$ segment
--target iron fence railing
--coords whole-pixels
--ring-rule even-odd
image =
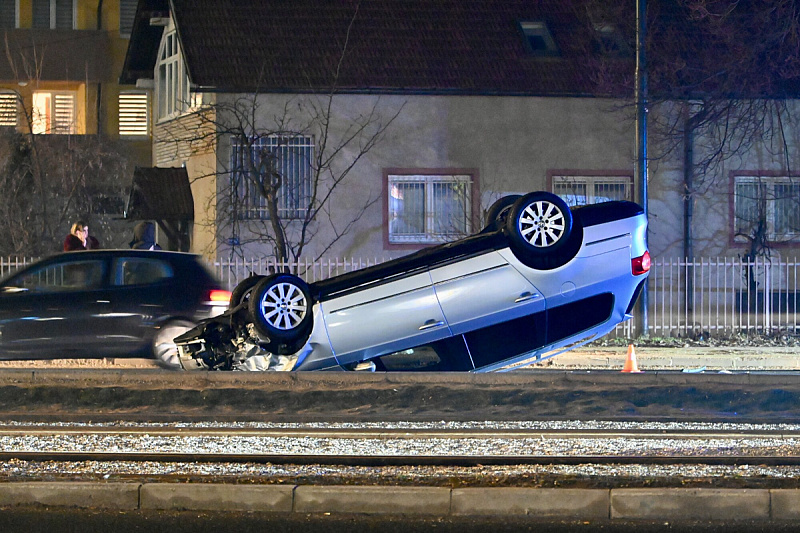
[[[648,319],[649,335],[653,337],[716,337],[733,334],[756,335],[799,334],[798,317],[800,310],[800,263],[796,260],[760,258],[753,260],[734,258],[702,258],[692,261],[673,258],[658,258],[653,261],[648,285],[649,299]],[[262,274],[280,271],[295,272],[309,283],[382,263],[384,258],[334,258],[315,261],[306,260],[278,262],[268,258],[218,260],[209,264],[227,288],[231,289],[252,273]],[[0,276],[6,276],[21,267],[33,262],[36,258],[6,257],[0,259]],[[635,320],[622,323],[616,330],[616,336],[635,338],[640,335],[640,321]]]

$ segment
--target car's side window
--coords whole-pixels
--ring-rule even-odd
[[[428,344],[382,356],[373,360],[376,364],[377,369],[381,371],[468,371],[474,368],[462,335],[458,335]]]
[[[100,260],[88,260],[86,261],[76,261],[47,265],[27,273],[14,282],[15,285],[35,292],[59,292],[84,290],[98,287],[102,284],[104,262]]]
[[[114,276],[114,285],[129,285],[152,284],[170,278],[174,276],[174,272],[171,266],[162,260],[146,258],[132,257],[119,259],[115,262]]]

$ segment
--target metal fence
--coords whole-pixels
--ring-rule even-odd
[[[756,259],[752,261],[733,258],[702,258],[691,262],[672,258],[653,260],[649,282],[648,326],[650,337],[716,337],[734,334],[754,335],[799,334],[798,317],[800,302],[798,279],[800,264],[797,260]],[[209,265],[230,290],[252,273],[262,274],[280,271],[288,271],[298,274],[308,282],[312,282],[382,263],[384,258],[338,258],[315,261],[307,260],[280,262],[264,258],[219,260]],[[0,259],[0,276],[5,276],[19,268],[33,262],[35,258],[8,257]],[[641,329],[640,320],[622,323],[615,332],[618,337],[637,338]]]

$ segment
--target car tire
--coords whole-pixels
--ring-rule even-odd
[[[180,361],[177,347],[174,341],[175,338],[187,332],[195,327],[194,323],[184,320],[170,320],[159,327],[153,339],[152,347],[153,355],[157,362],[163,367],[177,370],[182,368]]]
[[[503,227],[509,211],[515,202],[521,198],[521,195],[508,195],[500,198],[493,203],[487,211],[485,229],[495,228],[499,229]]]
[[[253,289],[259,281],[263,279],[266,276],[253,274],[240,282],[232,291],[229,306],[232,309],[247,301],[248,301]]]
[[[506,221],[506,228],[512,245],[524,254],[532,257],[543,256],[556,252],[569,241],[573,223],[572,213],[564,200],[551,193],[545,192],[534,192],[523,196],[514,203],[509,212]]]
[[[281,355],[294,353],[301,348],[310,333],[312,322],[312,302],[308,285],[299,277],[289,274],[276,274],[260,280],[252,290],[249,302],[249,309],[255,330],[265,342],[264,347],[273,353]]]

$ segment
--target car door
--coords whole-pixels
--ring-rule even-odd
[[[434,268],[430,272],[434,289],[446,320],[453,334],[460,334],[543,311],[545,307],[545,300],[541,292],[494,250],[486,253]]]
[[[0,302],[0,353],[28,358],[79,357],[90,356],[101,346],[103,325],[101,317],[105,308],[104,285],[106,281],[107,261],[101,258],[86,259],[77,254],[60,261],[48,263],[28,270],[8,280],[1,289]]]
[[[367,287],[362,287],[341,296],[321,302],[327,333],[339,365],[370,358],[374,356],[414,347],[448,337],[450,332],[435,295],[429,272],[420,272],[374,283]]]

